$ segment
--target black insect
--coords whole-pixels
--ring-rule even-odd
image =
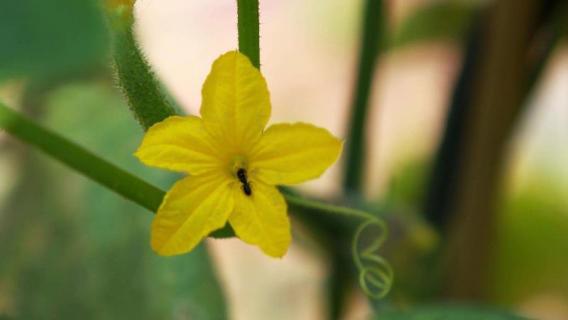
[[[245,194],[245,195],[249,196],[252,195],[252,190],[250,185],[247,179],[246,170],[243,168],[239,168],[237,172],[237,176],[242,185],[242,189]]]

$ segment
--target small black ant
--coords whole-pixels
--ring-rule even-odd
[[[249,196],[252,195],[252,190],[250,185],[247,179],[246,170],[243,168],[239,168],[237,171],[237,176],[242,185],[242,189],[245,194],[245,195]]]

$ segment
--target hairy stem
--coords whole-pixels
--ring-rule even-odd
[[[146,130],[154,124],[163,120],[166,118],[175,114],[175,110],[168,101],[166,95],[161,89],[160,84],[143,54],[136,41],[134,33],[134,19],[131,11],[123,13],[120,17],[114,17],[113,30],[113,38],[114,59],[119,83],[125,94],[131,110],[141,125]]]

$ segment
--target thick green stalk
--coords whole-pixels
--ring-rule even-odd
[[[259,36],[259,4],[258,0],[237,0],[238,14],[238,33],[239,51],[249,57],[252,63],[255,67],[260,69]]]
[[[383,27],[382,23],[383,11],[383,0],[366,0],[364,8],[364,16],[357,79],[352,104],[352,113],[350,118],[346,149],[345,173],[343,185],[347,192],[353,192],[357,193],[361,191],[362,184],[365,154],[365,143],[366,119],[368,111],[369,100],[373,77],[379,51]]]
[[[115,17],[113,22],[114,46],[114,57],[119,83],[123,90],[126,96],[130,107],[136,118],[145,130],[153,125],[176,113],[175,110],[168,101],[166,96],[161,89],[159,82],[145,58],[137,43],[134,35],[133,24],[134,20],[130,11],[121,14],[124,16]]]
[[[44,128],[0,103],[0,128],[5,130],[12,135],[21,140],[38,148],[44,152],[93,180],[149,210],[155,212],[158,208],[165,193],[160,189],[125,171],[99,157],[78,145],[51,131]]]
[[[165,195],[165,191],[120,168],[78,145],[32,121],[7,107],[0,102],[0,129],[4,129],[10,134],[20,140],[36,147],[47,154],[60,161],[71,168],[131,201],[155,213],[158,209]],[[234,232],[228,224],[225,228],[214,232],[211,236],[219,238],[234,237]]]

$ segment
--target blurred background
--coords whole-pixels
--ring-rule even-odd
[[[359,164],[344,158],[319,179],[298,188],[311,196],[366,208],[387,220],[391,233],[384,252],[396,272],[393,290],[383,301],[369,302],[354,279],[349,250],[338,237],[331,252],[305,221],[294,221],[294,244],[283,260],[272,260],[237,239],[210,240],[190,254],[166,259],[156,256],[149,247],[150,213],[85,178],[38,151],[0,132],[0,318],[38,319],[369,319],[377,312],[463,301],[539,319],[568,319],[568,63],[568,49],[565,35],[568,12],[565,1],[459,0],[391,0],[382,2],[379,30],[372,34],[379,42],[364,117],[364,159]],[[115,80],[107,32],[98,3],[65,0],[0,2],[0,100],[57,132],[165,189],[178,177],[142,166],[132,155],[144,132],[131,115]],[[261,65],[272,95],[272,122],[303,121],[322,126],[349,142],[354,130],[350,126],[358,77],[363,21],[372,1],[266,1],[260,1]],[[138,0],[135,8],[136,36],[147,59],[171,97],[185,112],[194,114],[199,111],[201,86],[215,57],[237,47],[236,1]],[[360,165],[362,181],[356,189],[344,181],[348,165]],[[322,226],[334,223],[320,216]]]

